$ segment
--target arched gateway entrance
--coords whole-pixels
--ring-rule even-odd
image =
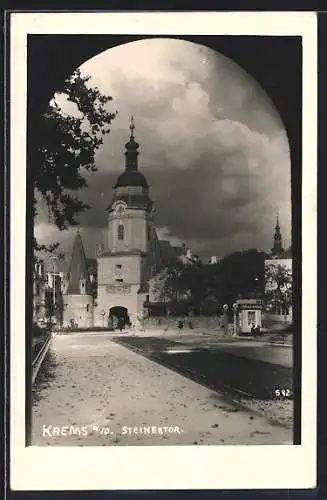
[[[121,330],[129,326],[130,326],[130,319],[129,317],[127,308],[126,308],[122,306],[116,306],[109,309],[109,322],[113,329],[117,328]]]

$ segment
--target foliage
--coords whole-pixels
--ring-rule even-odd
[[[167,301],[185,304],[197,314],[211,315],[222,311],[222,304],[227,303],[230,309],[237,298],[241,296],[249,297],[254,294],[263,295],[264,291],[264,262],[266,257],[266,253],[251,249],[243,252],[236,252],[228,255],[216,264],[204,264],[200,261],[195,265],[189,265],[175,264],[166,269],[161,275],[159,282],[162,296],[165,296]]]
[[[265,266],[265,281],[268,289],[277,290],[277,293],[281,295],[292,288],[292,274],[289,268],[278,263],[268,263],[270,264]]]
[[[92,88],[87,85],[91,76],[82,76],[80,70],[76,70],[71,77],[64,82],[62,88],[58,90],[56,96],[49,104],[42,117],[37,136],[36,153],[33,158],[33,175],[35,192],[34,215],[37,216],[37,197],[45,201],[56,225],[61,231],[77,224],[76,215],[90,207],[73,194],[73,193],[87,186],[86,172],[96,172],[95,159],[96,152],[103,142],[103,137],[111,131],[109,127],[116,114],[108,111],[106,105],[113,98],[103,95],[97,87]],[[64,112],[58,104],[58,98],[66,97],[67,101],[73,105],[77,112],[70,115]],[[52,251],[57,249],[58,243],[49,247],[38,245],[35,240],[36,249]]]
[[[279,263],[271,262],[265,266],[265,277],[266,289],[265,293],[266,303],[270,305],[275,311],[281,314],[287,314],[292,298],[292,274],[291,269],[284,265],[284,266]]]
[[[51,325],[47,324],[43,325],[45,326],[36,325],[38,324],[33,324],[32,331],[32,338],[35,339],[41,339],[49,333],[51,332]]]

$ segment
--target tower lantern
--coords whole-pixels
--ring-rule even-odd
[[[277,256],[281,254],[284,250],[282,246],[282,237],[279,222],[279,217],[277,212],[276,220],[276,224],[274,234],[274,238],[273,247],[271,250],[271,252],[273,256]]]
[[[126,150],[125,155],[126,167],[126,171],[137,171],[138,169],[138,159],[139,151],[138,153],[139,144],[135,141],[134,134],[135,125],[133,116],[131,117],[130,130],[130,139],[125,145]]]

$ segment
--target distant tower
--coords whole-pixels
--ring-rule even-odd
[[[68,326],[72,320],[77,323],[78,327],[82,328],[91,327],[93,324],[93,299],[91,287],[91,283],[88,271],[87,262],[81,236],[78,230],[74,243],[72,254],[67,276],[67,282],[65,283],[63,299],[64,304],[63,317],[64,326]]]
[[[282,237],[280,229],[279,220],[278,214],[277,213],[276,220],[276,224],[274,234],[274,240],[273,247],[271,250],[272,256],[278,257],[279,255],[283,253],[284,250],[282,246]]]

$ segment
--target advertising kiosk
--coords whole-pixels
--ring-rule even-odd
[[[262,319],[263,301],[259,299],[252,298],[250,299],[238,299],[235,304],[235,309],[237,312],[237,324],[238,328],[237,335],[250,335],[253,328],[257,327],[261,328],[262,324]]]

